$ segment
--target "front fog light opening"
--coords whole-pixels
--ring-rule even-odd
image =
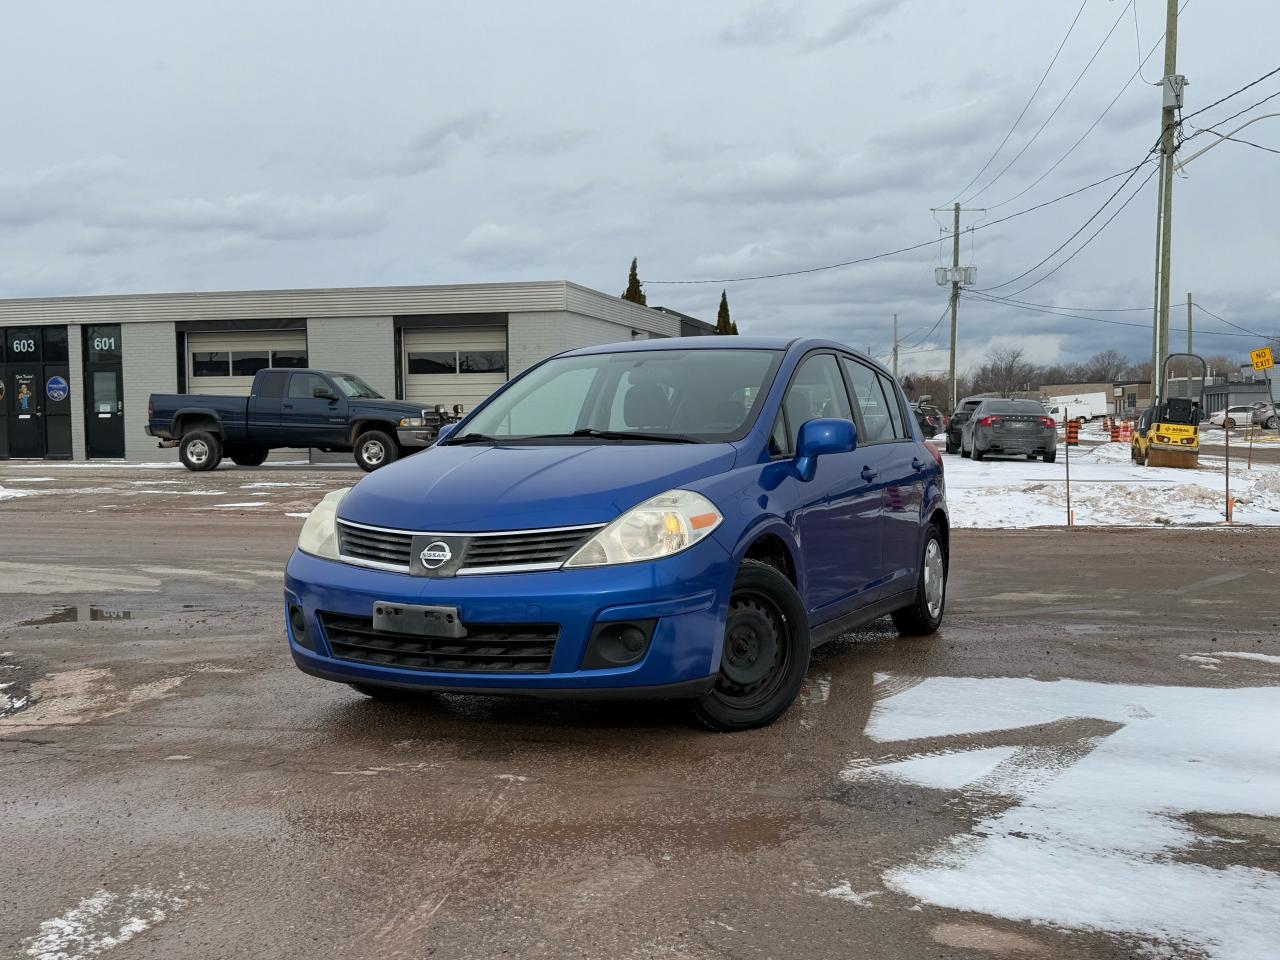
[[[642,660],[647,652],[657,620],[601,622],[593,629],[582,663],[583,670],[616,668],[632,665]]]
[[[289,625],[294,638],[298,645],[310,650],[315,650],[314,644],[311,639],[307,625],[305,615],[300,607],[296,605],[289,605]]]

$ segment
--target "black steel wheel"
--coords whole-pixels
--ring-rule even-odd
[[[738,731],[769,725],[785,712],[799,693],[809,662],[810,642],[808,622],[801,598],[785,575],[772,566],[749,560],[743,562],[735,581],[726,622],[721,664],[712,689],[693,702],[694,718],[705,727],[719,731]]]

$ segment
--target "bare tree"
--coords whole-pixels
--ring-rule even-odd
[[[973,387],[975,392],[993,392],[1009,398],[1013,393],[1030,389],[1033,383],[1038,383],[1037,368],[1024,359],[1024,352],[1022,348],[995,349],[987,355],[986,362],[975,371]]]
[[[1086,382],[1109,382],[1121,378],[1129,364],[1128,358],[1117,350],[1110,349],[1096,354],[1082,364],[1083,370],[1082,380]]]

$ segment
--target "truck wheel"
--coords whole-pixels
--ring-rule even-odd
[[[226,454],[237,466],[250,467],[258,467],[268,458],[269,449],[261,447],[254,447],[236,446],[227,448]]]
[[[394,461],[398,455],[395,443],[389,435],[379,430],[370,430],[361,434],[357,439],[354,452],[355,461],[365,472],[371,472]]]
[[[936,632],[942,621],[945,601],[948,561],[938,528],[932,524],[927,529],[916,591],[911,605],[892,612],[891,616],[896,628],[904,635],[927,635]]]
[[[766,726],[783,714],[797,697],[809,665],[810,639],[808,620],[803,602],[788,578],[773,566],[747,559],[738,571],[731,594],[720,667],[712,688],[692,703],[694,721],[713,731],[730,732]]]
[[[184,435],[180,441],[179,452],[181,461],[188,470],[195,472],[204,472],[213,470],[219,465],[223,454],[221,441],[214,434],[201,430],[196,430]]]

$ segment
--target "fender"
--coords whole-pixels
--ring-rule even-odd
[[[171,421],[171,426],[180,422],[187,417],[206,417],[214,421],[217,433],[225,435],[225,427],[219,413],[212,408],[200,407],[186,407],[176,410]]]

